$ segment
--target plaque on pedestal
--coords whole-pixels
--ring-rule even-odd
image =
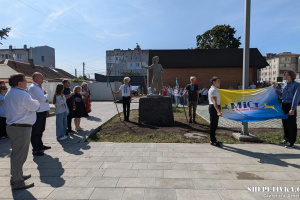
[[[139,104],[139,123],[141,123],[156,126],[173,126],[174,122],[174,117],[172,107],[172,98],[159,95],[149,95],[149,96],[141,98],[140,97]]]

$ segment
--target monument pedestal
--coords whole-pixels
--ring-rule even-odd
[[[140,98],[139,101],[139,123],[141,123],[156,126],[173,126],[174,122],[174,117],[172,107],[172,98],[158,95],[148,95],[150,96]]]

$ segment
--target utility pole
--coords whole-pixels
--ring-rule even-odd
[[[85,76],[85,63],[83,61],[83,79]]]
[[[75,76],[77,79],[77,69],[75,69]]]

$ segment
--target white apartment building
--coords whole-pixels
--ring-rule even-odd
[[[26,46],[25,44],[23,48],[16,48],[11,45],[10,45],[8,49],[0,49],[0,60],[8,59],[26,63],[30,62],[29,61],[29,59],[33,59],[35,64],[38,65],[51,68],[55,68],[55,49],[51,47],[44,45],[46,46],[40,46],[27,48],[27,44]]]
[[[286,70],[293,70],[296,72],[300,71],[300,54],[297,54],[289,52],[285,52],[277,54],[271,53],[267,53],[266,56],[266,60],[269,64],[270,65],[265,67],[259,70],[258,71],[258,81],[262,82],[263,81],[270,82],[268,81],[274,82],[279,81],[277,82],[281,82],[283,78],[283,75]]]
[[[106,75],[108,76],[112,76],[133,75],[138,75],[145,76],[147,75],[147,71],[146,69],[142,69],[141,66],[147,66],[148,61],[149,57],[149,51],[147,50],[143,50],[139,51],[136,47],[134,50],[129,49],[127,50],[115,49],[106,51]]]

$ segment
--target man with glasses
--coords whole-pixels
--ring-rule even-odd
[[[36,111],[40,108],[40,103],[36,100],[32,99],[31,95],[26,91],[27,86],[27,82],[24,74],[17,73],[10,76],[9,80],[9,84],[11,88],[5,96],[4,107],[5,105],[6,121],[7,125],[6,128],[8,135],[11,139],[11,146],[12,150],[11,155],[11,185],[12,189],[23,189],[33,187],[35,183],[24,181],[32,176],[30,174],[26,175],[23,174],[23,166],[27,158],[30,142],[32,127],[36,120]]]
[[[284,139],[281,144],[284,144],[286,148],[291,148],[293,147],[295,142],[296,142],[297,132],[297,106],[300,99],[300,87],[298,82],[295,82],[296,74],[293,70],[289,70],[284,73],[284,78],[286,81],[282,87],[282,88],[276,91],[279,97],[281,98],[282,102],[282,109],[285,114],[289,114],[289,115],[288,119],[284,119],[282,120],[284,131]]]

